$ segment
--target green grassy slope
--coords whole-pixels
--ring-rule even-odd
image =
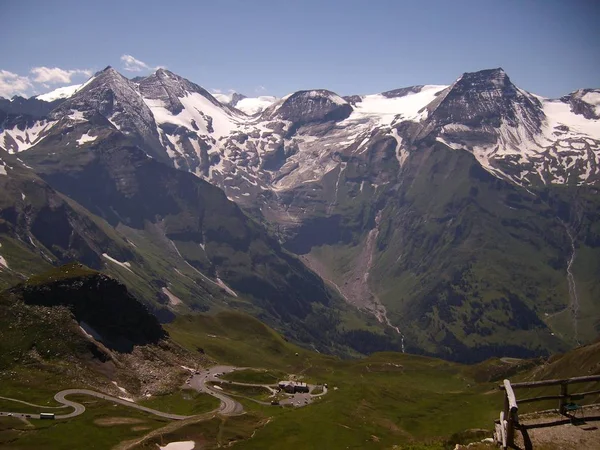
[[[410,351],[467,362],[480,361],[493,356],[531,357],[565,350],[583,342],[592,342],[600,331],[600,309],[597,302],[600,286],[597,274],[600,260],[600,205],[597,188],[582,186],[534,186],[526,190],[486,172],[469,152],[451,149],[439,143],[424,140],[415,143],[416,147],[400,169],[393,155],[395,140],[371,148],[373,160],[366,162],[349,159],[341,176],[332,213],[326,218],[321,203],[302,197],[305,187],[294,193],[293,206],[308,211],[306,220],[285,243],[291,248],[318,261],[324,276],[343,288],[354,285],[361,275],[353,270],[365,256],[363,251],[368,233],[376,227],[375,218],[380,211],[381,217],[367,285],[386,307],[389,319],[405,333],[405,344]],[[576,256],[573,268],[579,300],[579,315],[574,320],[570,307],[567,268],[572,252],[568,230],[575,238]],[[325,182],[318,198],[327,206],[333,200],[330,186]],[[392,336],[387,336],[387,345],[400,345]],[[313,222],[319,222],[322,232],[314,233]],[[370,184],[377,184],[377,190],[369,189]]]
[[[257,431],[252,439],[236,444],[242,448],[366,448],[389,448],[393,445],[425,445],[429,448],[442,448],[454,433],[471,428],[490,428],[501,404],[501,394],[493,390],[495,382],[475,382],[467,366],[425,357],[395,353],[379,353],[360,360],[344,360],[308,351],[286,342],[275,332],[254,319],[239,313],[227,313],[210,316],[182,317],[166,327],[173,339],[191,350],[201,350],[221,363],[275,370],[279,374],[296,374],[311,382],[329,384],[329,393],[308,407],[297,409],[284,409],[262,406],[242,400],[249,410],[270,420],[269,424]]]

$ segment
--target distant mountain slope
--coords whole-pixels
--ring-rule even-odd
[[[296,258],[287,252],[256,223],[248,217],[217,188],[190,174],[173,169],[150,158],[126,136],[98,118],[91,122],[76,122],[67,129],[56,128],[33,150],[20,155],[56,190],[68,196],[105,222],[126,248],[98,248],[90,261],[93,267],[106,267],[121,278],[138,295],[156,309],[163,320],[169,319],[170,311],[183,311],[187,308],[203,310],[231,305],[251,311],[278,327],[284,327],[289,337],[326,348],[344,344],[337,330],[339,314],[348,308],[322,281]]]
[[[362,351],[393,347],[467,361],[483,359],[491,355],[540,355],[595,338],[600,330],[600,309],[596,300],[600,287],[596,274],[600,268],[599,221],[600,137],[597,89],[582,89],[558,99],[545,99],[516,87],[501,68],[462,74],[451,86],[419,85],[368,95],[341,96],[325,89],[301,90],[274,101],[259,114],[249,116],[232,105],[245,101],[239,96],[220,100],[200,86],[162,68],[147,77],[128,80],[109,66],[43,118],[8,115],[0,132],[0,146],[24,160],[54,188],[77,201],[152,256],[142,276],[132,263],[107,253],[114,270],[141,277],[132,288],[173,311],[178,299],[195,308],[218,305],[212,292],[242,291],[254,297],[251,304],[228,297],[230,303],[268,314],[273,324],[285,323],[300,337],[307,322],[312,332],[338,326],[339,337]],[[344,330],[345,314],[315,312],[323,305],[332,308],[338,295],[379,322],[375,336],[362,334],[370,325]],[[173,260],[202,274],[200,301],[185,300],[189,280],[168,273]],[[215,186],[269,231],[261,229],[201,179]],[[303,264],[310,266],[330,286],[326,288]],[[301,264],[281,248],[301,256]],[[315,323],[327,316],[326,324]]]

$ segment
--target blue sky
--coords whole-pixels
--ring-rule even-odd
[[[0,40],[0,94],[45,92],[57,87],[83,82],[90,73],[111,65],[127,76],[148,75],[156,66],[163,66],[211,90],[234,90],[249,95],[263,94],[280,96],[299,89],[328,88],[342,95],[372,93],[417,84],[449,84],[464,72],[502,66],[517,85],[540,95],[558,97],[581,87],[600,87],[600,2],[593,0],[501,0],[410,1],[394,0],[295,0],[134,1],[0,0]]]

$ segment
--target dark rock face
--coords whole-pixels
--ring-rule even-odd
[[[415,85],[417,86],[412,86],[383,92],[380,94],[387,98],[394,98],[403,97],[410,94],[420,92],[424,85]]]
[[[192,93],[196,93],[200,94],[212,102],[216,106],[223,107],[210,93],[200,86],[185,79],[165,69],[159,69],[153,74],[145,78],[140,82],[139,87],[141,93],[146,99],[158,100],[162,101],[166,108],[174,115],[178,114],[184,107],[178,99]]]
[[[233,93],[231,101],[229,104],[234,107],[242,100],[248,97],[244,95],[236,92],[234,93]]]
[[[348,117],[352,111],[352,106],[336,94],[330,91],[324,90],[313,90],[311,91],[299,91],[293,94],[288,98],[284,102],[277,110],[275,115],[278,119],[290,121],[297,127],[310,123],[317,122],[340,121]]]
[[[600,119],[600,114],[596,112],[598,107],[585,101],[586,95],[594,95],[600,97],[600,89],[581,89],[561,98],[560,100],[571,105],[571,109],[575,114],[579,114],[588,119]]]
[[[46,116],[55,108],[65,101],[61,98],[51,102],[42,101],[34,97],[28,99],[18,96],[16,96],[11,100],[0,98],[0,112],[5,112],[6,114],[19,115],[26,115],[35,118],[42,118]]]
[[[538,131],[545,116],[541,110],[539,101],[516,87],[502,69],[492,69],[470,73],[466,73],[443,95],[429,107],[433,110],[430,116],[437,124],[441,125],[453,123],[476,127],[488,126],[499,127],[502,120],[506,120],[509,125],[517,125],[518,121],[524,120],[534,129]]]
[[[73,278],[36,285],[22,285],[13,289],[12,293],[20,293],[26,304],[46,306],[66,306],[71,310],[77,321],[90,327],[101,336],[101,340],[107,347],[120,351],[131,351],[134,345],[154,344],[168,336],[162,328],[155,317],[127,291],[126,287],[115,280],[101,274]]]

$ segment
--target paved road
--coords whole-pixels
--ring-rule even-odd
[[[73,412],[66,414],[59,414],[55,415],[55,419],[66,419],[78,416],[85,412],[85,406],[79,403],[66,399],[67,395],[88,395],[123,405],[129,407],[150,413],[157,416],[175,420],[182,420],[193,416],[186,416],[166,413],[142,406],[132,402],[108,395],[93,391],[84,389],[69,389],[58,392],[53,398],[64,406],[58,408],[69,407],[73,408]],[[19,418],[27,418],[40,419],[40,414],[34,414],[11,412],[0,412],[0,416],[11,416]],[[6,399],[28,404],[28,405],[43,408],[48,408],[43,406],[31,404],[15,399],[5,398]]]
[[[206,383],[213,381],[220,381],[218,377],[222,374],[242,369],[230,366],[216,366],[211,368],[202,370],[192,376],[189,380],[189,386],[197,391],[207,393],[213,396],[221,401],[220,408],[216,411],[223,415],[235,415],[243,413],[243,406],[238,402],[225,394],[221,391],[212,388]]]
[[[126,400],[86,389],[69,389],[58,392],[54,397],[55,400],[63,406],[51,407],[37,405],[12,398],[0,397],[4,399],[14,401],[38,408],[49,409],[70,407],[74,410],[67,414],[56,414],[55,419],[66,419],[78,416],[85,412],[85,405],[67,399],[66,396],[73,395],[88,395],[146,412],[161,417],[176,420],[181,420],[193,417],[166,413],[136,404]],[[186,384],[193,389],[211,395],[220,400],[220,406],[210,413],[218,413],[222,415],[236,415],[244,413],[243,406],[238,402],[221,391],[213,388],[207,383],[212,382],[222,382],[220,376],[231,371],[245,369],[231,366],[217,366],[205,369],[191,375]],[[305,394],[296,394],[282,401],[281,404],[289,403],[296,406],[303,406],[310,403],[312,398],[327,394],[327,390],[324,386],[322,393],[317,395]],[[40,414],[34,414],[11,412],[0,412],[0,416],[11,416],[21,418],[27,418],[40,419]],[[267,387],[267,385],[248,384],[252,386],[258,386]],[[235,383],[231,384],[245,385],[243,383]],[[310,385],[311,390],[315,387]]]

